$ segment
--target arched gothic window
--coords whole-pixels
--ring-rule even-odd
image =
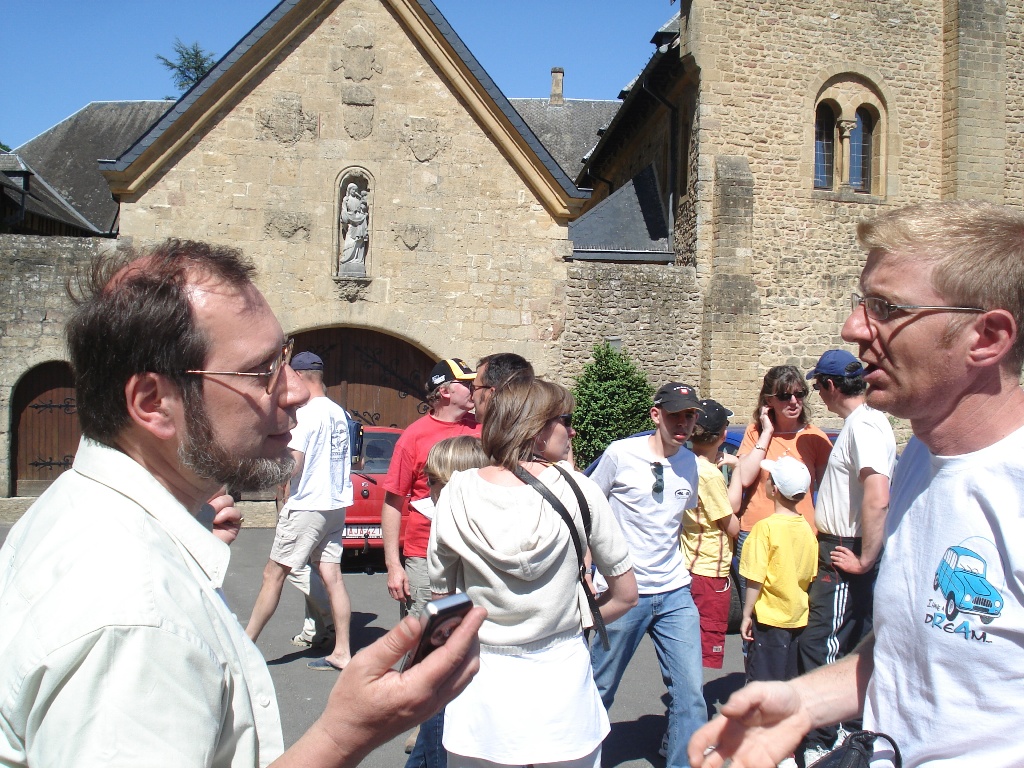
[[[814,185],[815,189],[832,189],[834,181],[834,161],[836,118],[834,113],[829,105],[822,103],[817,106],[815,124]]]
[[[849,184],[852,189],[859,192],[870,193],[872,176],[872,145],[874,121],[869,111],[862,107],[855,111],[855,125],[850,134],[850,153]]]
[[[855,200],[850,194],[884,196],[887,188],[887,157],[886,136],[890,130],[887,100],[881,88],[864,73],[839,72],[822,78],[813,100],[813,155],[805,159],[813,163],[812,189],[818,192],[831,192],[845,199]],[[812,147],[807,147],[808,156]]]

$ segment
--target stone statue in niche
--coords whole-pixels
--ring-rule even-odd
[[[342,245],[338,263],[338,275],[365,275],[365,260],[368,243],[368,221],[369,217],[368,198],[368,190],[360,190],[356,183],[351,182],[346,185],[346,192],[341,204],[340,219],[342,239]]]

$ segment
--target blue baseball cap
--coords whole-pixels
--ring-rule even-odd
[[[293,356],[290,365],[293,370],[298,371],[310,370],[323,371],[324,367],[322,359],[314,353],[309,351],[303,351]]]
[[[806,379],[811,379],[819,375],[850,377],[860,376],[864,370],[863,366],[859,360],[848,351],[840,349],[832,349],[822,354],[814,368],[807,373]]]

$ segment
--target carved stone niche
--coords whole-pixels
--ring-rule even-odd
[[[370,249],[372,209],[372,192],[370,175],[362,169],[352,168],[342,174],[339,181],[335,266],[334,273],[337,278],[362,278],[366,276],[366,264]]]

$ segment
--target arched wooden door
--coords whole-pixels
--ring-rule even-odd
[[[81,432],[77,416],[76,395],[71,367],[65,362],[49,362],[31,369],[17,385],[13,398],[12,468],[12,493],[18,496],[36,496],[42,493],[62,472],[71,467],[79,442]]]
[[[423,398],[425,380],[436,362],[431,357],[401,339],[373,330],[350,328],[326,328],[295,335],[295,352],[312,351],[321,357],[325,364],[325,381],[330,397],[345,408],[353,419],[367,425],[404,428],[428,411]]]

